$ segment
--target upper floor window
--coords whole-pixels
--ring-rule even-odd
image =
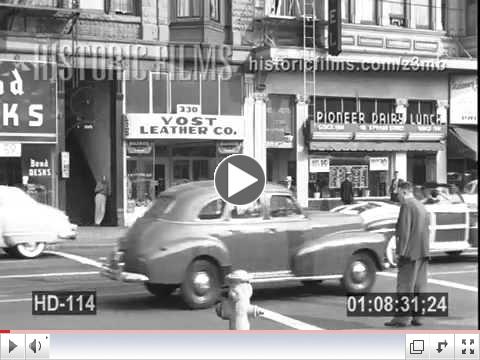
[[[388,24],[394,26],[399,26],[403,27],[407,26],[407,0],[395,0],[393,1],[386,1],[382,3],[383,8],[384,24]],[[415,0],[416,4],[417,0]]]
[[[467,0],[466,11],[466,35],[468,36],[477,35],[478,31],[477,14],[477,0]]]
[[[431,29],[432,27],[432,0],[417,0],[411,5],[415,8],[413,10],[414,16],[414,23],[416,28]]]
[[[341,5],[342,19],[343,22],[350,23],[352,22],[352,5],[354,0],[340,0],[342,1]]]
[[[135,12],[134,4],[133,1],[135,0],[111,0],[112,11],[117,14],[126,14],[124,15],[130,14],[134,14]]]
[[[209,0],[209,3],[210,19],[219,22],[220,20],[220,1],[218,0]]]
[[[358,1],[359,0],[355,1],[355,17],[356,23],[369,24],[377,24],[377,0],[364,0]]]
[[[78,0],[78,6],[80,9],[97,10],[104,11],[108,13],[114,13],[118,14],[131,15],[135,14],[135,7],[134,0],[106,0],[108,1],[100,0]]]
[[[78,4],[80,9],[99,10],[104,11],[105,7],[104,6],[104,1],[92,0],[79,0],[79,2]]]
[[[199,17],[200,15],[200,7],[203,2],[198,0],[177,0],[176,5],[176,15],[178,18],[187,17]]]

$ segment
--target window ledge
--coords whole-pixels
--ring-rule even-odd
[[[110,14],[106,14],[102,11],[96,10],[80,10],[80,20],[87,20],[104,21],[108,22],[127,23],[136,23],[141,24],[141,16],[130,15]]]

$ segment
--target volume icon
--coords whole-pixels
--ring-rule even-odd
[[[41,349],[41,342],[34,339],[29,345],[29,347],[35,355],[38,351],[42,350]]]

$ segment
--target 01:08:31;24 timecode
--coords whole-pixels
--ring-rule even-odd
[[[369,293],[358,295],[346,295],[346,308],[347,316],[357,317],[364,316],[377,316],[381,317],[388,316],[421,316],[448,317],[448,293],[422,293],[418,294],[404,293]]]

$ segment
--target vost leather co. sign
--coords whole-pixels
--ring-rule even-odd
[[[124,134],[126,139],[146,139],[150,140],[159,139],[191,139],[214,140],[243,140],[245,123],[243,116],[221,116],[182,113],[178,114],[127,114],[124,126]]]
[[[0,139],[20,141],[24,140],[35,141],[55,142],[57,130],[56,121],[56,74],[54,65],[45,63],[16,62],[0,60]]]

